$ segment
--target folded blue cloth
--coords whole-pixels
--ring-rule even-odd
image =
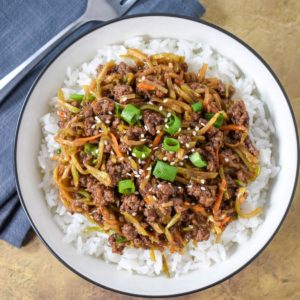
[[[20,64],[48,41],[52,37],[81,15],[85,11],[86,1],[78,0],[54,0],[36,1],[2,0],[0,4],[0,79]],[[0,148],[0,238],[18,247],[22,246],[25,238],[31,226],[20,204],[15,187],[15,180],[13,172],[13,154],[15,130],[20,110],[30,87],[40,71],[51,59],[73,40],[98,25],[91,23],[85,25],[67,38],[64,42],[47,56],[21,83],[0,105],[0,136],[2,141]],[[128,12],[127,14],[150,13],[158,12],[179,14],[199,18],[205,11],[197,0],[139,0]]]

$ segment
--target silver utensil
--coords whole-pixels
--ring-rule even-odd
[[[93,21],[107,21],[123,15],[137,0],[88,0],[86,9],[82,16],[80,17],[55,36],[48,42],[31,56],[20,65],[0,80],[0,103],[23,78],[53,49],[65,38],[71,33],[84,24]]]

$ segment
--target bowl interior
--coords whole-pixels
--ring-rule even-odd
[[[121,292],[149,296],[170,296],[189,292],[207,287],[231,275],[249,262],[266,244],[276,231],[284,217],[291,200],[297,175],[297,137],[291,111],[286,98],[276,79],[256,55],[236,39],[225,33],[207,24],[193,21],[188,19],[166,16],[140,16],[142,17],[129,18],[110,23],[88,34],[73,44],[66,50],[51,64],[38,80],[30,94],[19,124],[19,129],[16,141],[16,169],[20,194],[25,208],[31,220],[39,234],[56,256],[75,271],[90,280],[101,285]],[[98,48],[111,44],[119,43],[136,35],[145,35],[152,38],[165,37],[195,41],[200,41],[210,45],[222,54],[236,63],[244,73],[254,79],[261,97],[267,105],[276,128],[276,139],[273,150],[276,154],[281,170],[270,190],[269,197],[269,204],[264,223],[253,235],[250,240],[237,248],[236,252],[225,261],[215,265],[210,268],[192,272],[180,278],[169,279],[165,277],[150,278],[138,275],[130,275],[124,271],[116,271],[116,265],[107,264],[101,260],[86,256],[80,256],[72,246],[62,242],[62,233],[55,223],[48,209],[42,192],[38,187],[41,177],[37,162],[37,158],[41,141],[41,129],[39,120],[48,110],[48,100],[54,95],[63,82],[67,66],[76,66],[94,56]]]

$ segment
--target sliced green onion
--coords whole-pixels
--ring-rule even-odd
[[[131,194],[135,192],[135,186],[134,182],[130,179],[126,180],[119,181],[118,185],[118,189],[119,193],[124,194]]]
[[[203,106],[202,102],[195,102],[197,103],[193,103],[191,106],[194,112],[200,112],[201,111]]]
[[[62,151],[61,148],[57,149],[56,152],[57,154],[61,154]]]
[[[200,168],[207,166],[207,165],[206,161],[202,159],[201,155],[197,152],[195,152],[189,156],[189,158],[193,165]]]
[[[139,109],[135,106],[131,104],[127,104],[129,105],[126,105],[121,114],[121,118],[129,124],[132,125],[136,123],[141,117],[141,113],[140,109]]]
[[[89,143],[86,143],[84,146],[84,152],[87,154],[89,154],[95,157],[98,156],[98,147],[99,146],[95,145]]]
[[[139,159],[144,159],[148,157],[151,153],[151,149],[144,145],[139,145],[141,146],[135,146],[132,151],[133,156]]]
[[[128,240],[124,237],[122,236],[118,237],[116,237],[115,240],[117,243],[124,243]]]
[[[122,108],[121,110],[121,105],[120,104],[116,104],[115,107],[115,114],[118,118],[119,117],[121,116]]]
[[[72,94],[68,97],[72,100],[78,101],[82,101],[84,97],[84,95],[82,94]]]
[[[170,134],[174,134],[178,132],[178,131],[181,127],[182,123],[180,118],[175,115],[177,114],[172,114],[169,118],[164,130],[168,133]]]
[[[222,114],[220,114],[217,119],[213,125],[214,127],[219,128],[222,126],[224,119],[224,115]],[[205,119],[208,120],[209,120],[216,114],[212,113],[206,113],[205,115]]]
[[[174,181],[177,173],[177,168],[161,161],[157,161],[153,171],[153,175],[157,178],[172,182]]]
[[[90,95],[86,96],[86,100],[89,101],[93,101],[96,97],[94,95],[88,94]]]
[[[163,146],[166,151],[174,152],[177,152],[179,150],[180,146],[180,144],[178,140],[173,138],[166,137],[165,139],[164,137]]]

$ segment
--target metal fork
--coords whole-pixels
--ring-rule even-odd
[[[0,104],[4,99],[21,80],[53,49],[66,37],[85,23],[93,21],[106,21],[121,16],[126,13],[129,8],[138,0],[88,0],[86,9],[82,16],[80,17],[55,36],[48,42],[31,56],[20,65],[0,80]]]

